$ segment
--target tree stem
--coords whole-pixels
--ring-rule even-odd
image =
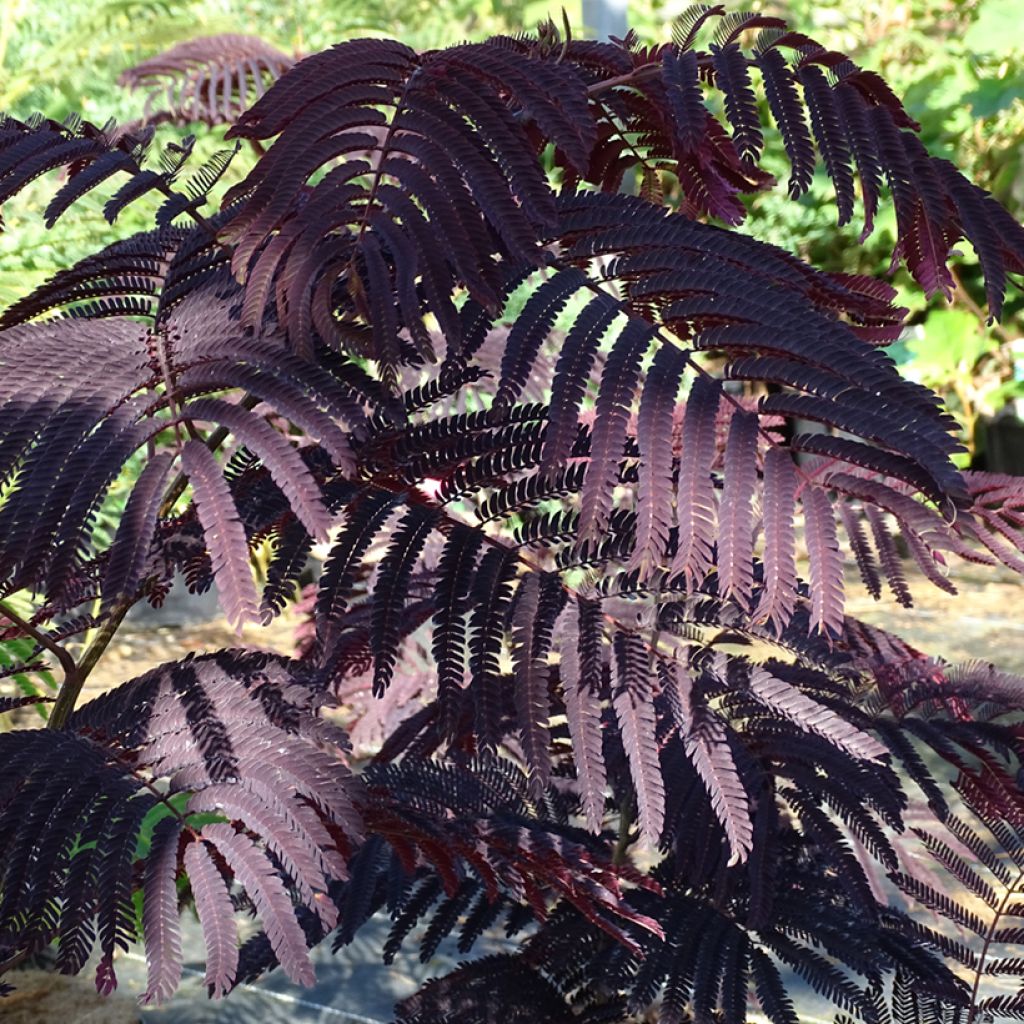
[[[620,810],[618,837],[612,858],[612,863],[617,866],[625,862],[626,854],[631,841],[631,831],[635,818],[635,805],[632,798],[628,797]]]

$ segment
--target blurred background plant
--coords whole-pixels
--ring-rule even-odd
[[[307,53],[358,35],[395,35],[420,48],[529,28],[548,15],[562,22],[558,0],[170,0],[6,0],[0,4],[0,110],[24,117],[34,110],[60,119],[73,109],[101,124],[111,115],[123,122],[140,116],[144,99],[117,86],[119,72],[176,43],[195,36],[243,30],[257,34],[287,54]],[[922,124],[922,139],[933,153],[949,157],[973,179],[985,184],[1017,219],[1024,219],[1024,32],[1019,0],[754,0],[727,6],[781,14],[807,34],[882,73],[905,99],[909,113]],[[967,254],[950,306],[940,297],[926,301],[901,270],[894,279],[911,311],[909,330],[891,352],[909,375],[941,392],[964,427],[970,451],[963,458],[982,468],[1024,471],[1024,444],[1014,444],[1017,408],[1024,412],[1024,300],[1012,293],[1003,325],[992,329],[984,323],[984,297],[973,254]],[[873,234],[861,242],[859,222],[835,230],[830,181],[821,169],[810,192],[795,203],[787,197],[780,146],[779,187],[751,199],[747,229],[828,269],[886,275],[895,232],[892,212],[879,218]],[[151,227],[146,203],[133,204],[114,228],[104,222],[99,198],[92,203],[92,213],[45,230],[40,215],[47,189],[41,187],[9,205],[7,233],[0,235],[0,305],[7,304],[102,241]],[[642,40],[653,42],[670,38],[672,20],[688,6],[686,0],[632,1],[627,16]],[[598,0],[573,0],[564,4],[571,25],[594,20]],[[201,132],[193,167],[222,147],[223,128]],[[254,156],[244,150],[226,172],[214,197],[245,174]],[[158,130],[166,138],[185,134],[186,128],[164,125]]]

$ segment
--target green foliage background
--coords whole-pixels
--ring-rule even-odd
[[[561,22],[561,4],[541,0],[165,0],[5,0],[0,6],[0,110],[24,117],[35,110],[60,119],[73,109],[95,122],[136,117],[142,98],[125,94],[115,83],[121,70],[186,38],[221,32],[254,32],[288,53],[310,52],[357,35],[393,35],[421,48],[528,28],[549,15]],[[932,152],[950,158],[973,179],[991,189],[1018,219],[1024,219],[1024,27],[1019,0],[766,0],[729,6],[784,15],[796,27],[885,75],[922,126],[923,140]],[[952,307],[939,298],[928,304],[901,270],[895,280],[913,314],[911,330],[893,351],[909,374],[943,392],[980,452],[986,443],[978,422],[1024,395],[1024,301],[1012,295],[1005,324],[991,329],[984,324],[983,295],[972,256],[967,252]],[[859,242],[860,223],[837,230],[829,180],[821,169],[811,193],[794,203],[785,194],[785,169],[779,148],[778,190],[753,198],[747,230],[801,254],[820,267],[885,275],[895,234],[890,207],[865,243]],[[58,269],[109,240],[150,226],[147,203],[134,204],[113,228],[100,215],[101,198],[94,198],[48,233],[39,215],[52,186],[39,183],[5,211],[11,228],[0,239],[0,305],[22,295]],[[650,4],[632,0],[629,20],[645,41],[668,39],[672,20],[688,5],[680,0]],[[246,172],[248,155],[241,155],[222,184],[226,187]],[[199,157],[220,147],[222,130],[201,139]],[[571,24],[581,25],[581,0],[564,4]]]

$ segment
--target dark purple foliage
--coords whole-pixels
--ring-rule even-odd
[[[941,588],[949,555],[1024,573],[1024,488],[1017,479],[958,471],[955,423],[927,389],[902,378],[883,349],[904,327],[892,287],[867,278],[820,272],[772,245],[710,223],[743,220],[743,196],[774,184],[760,165],[768,111],[791,164],[790,195],[807,191],[819,157],[834,184],[840,223],[855,217],[858,176],[867,234],[888,189],[899,233],[894,255],[929,293],[950,290],[949,255],[962,237],[976,248],[991,315],[999,315],[1011,275],[1024,271],[1024,231],[980,188],[925,151],[904,108],[880,78],[768,16],[727,14],[721,6],[691,8],[668,45],[566,40],[555,30],[420,53],[392,40],[358,39],[295,62],[252,37],[221,36],[182,45],[125,73],[124,82],[149,89],[148,120],[221,124],[254,149],[223,150],[179,187],[193,141],[174,143],[149,167],[150,128],[0,119],[0,203],[45,171],[68,168],[45,215],[50,224],[93,188],[110,187],[107,214],[160,197],[155,230],[120,241],[66,269],[0,314],[0,641],[19,653],[0,677],[20,679],[51,656],[64,676],[46,728],[0,732],[0,974],[53,944],[59,970],[76,973],[96,954],[98,990],[116,987],[116,952],[141,939],[149,962],[145,1002],[171,999],[183,974],[179,905],[194,903],[206,947],[206,986],[217,997],[279,965],[294,982],[313,982],[309,948],[328,937],[340,948],[378,911],[391,917],[385,960],[415,935],[425,961],[450,934],[464,954],[501,927],[519,949],[469,961],[397,1007],[400,1024],[509,1021],[743,1023],[755,1008],[775,1024],[795,1024],[794,975],[836,1006],[843,1024],[948,1024],[1024,1014],[1020,995],[988,994],[986,976],[1022,976],[1019,892],[1024,875],[1020,680],[986,665],[948,666],[843,613],[848,560],[871,592],[912,601],[903,554]],[[162,601],[178,572],[193,591],[215,586],[231,622],[267,621],[294,601],[317,543],[328,553],[308,599],[299,658],[227,650],[166,664],[75,709],[77,692],[132,604]],[[119,478],[131,491],[111,542],[99,515]],[[234,157],[251,163],[213,212],[200,213]],[[254,912],[262,929],[241,943],[237,917]],[[0,715],[49,698],[0,697]],[[84,652],[66,642],[91,629]]]

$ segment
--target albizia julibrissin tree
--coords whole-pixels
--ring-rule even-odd
[[[665,45],[576,41],[553,30],[419,54],[395,40],[354,40],[296,62],[247,36],[197,40],[130,71],[127,83],[151,89],[146,121],[122,128],[40,118],[0,121],[0,202],[46,171],[67,168],[45,215],[51,224],[92,188],[109,185],[108,219],[136,200],[157,198],[155,227],[88,256],[3,312],[0,328],[0,639],[26,641],[64,673],[46,728],[0,733],[0,972],[51,946],[60,971],[77,972],[94,955],[99,990],[114,988],[116,949],[144,941],[151,1001],[171,998],[181,977],[180,905],[193,903],[206,941],[206,984],[218,996],[278,965],[297,982],[311,982],[310,946],[348,943],[372,914],[391,914],[386,960],[417,927],[424,958],[451,934],[465,953],[495,926],[521,938],[517,953],[476,958],[398,1007],[403,1022],[743,1021],[757,1007],[775,1024],[795,1024],[794,978],[830,999],[848,1020],[882,1024],[1024,1017],[1024,997],[991,984],[1024,971],[1012,944],[1024,941],[1024,796],[1020,791],[1022,683],[985,665],[953,668],[843,614],[845,544],[867,588],[910,602],[901,554],[947,591],[947,557],[1024,569],[1024,490],[1012,479],[957,471],[955,424],[928,390],[901,377],[884,349],[903,327],[890,285],[822,271],[738,231],[747,196],[775,185],[759,163],[767,142],[785,149],[794,199],[824,166],[841,223],[895,207],[895,255],[927,293],[951,292],[950,253],[965,238],[981,263],[991,316],[999,317],[1009,274],[1024,272],[1024,230],[979,187],[922,148],[912,120],[881,78],[771,18],[694,7]],[[231,621],[270,620],[292,600],[313,543],[330,542],[314,604],[315,634],[301,659],[225,650],[164,665],[76,708],[83,683],[133,604],[162,599],[177,572],[197,591],[215,585]],[[192,139],[177,140],[148,163],[155,123],[222,124],[256,156],[216,209],[206,200],[236,151],[227,149],[186,177]],[[373,760],[352,759],[345,730],[321,709],[339,701],[360,709],[359,729],[381,739]],[[112,542],[97,529],[97,511],[130,462],[137,475]],[[253,912],[263,931],[240,943],[236,918]],[[250,567],[253,548],[271,551],[260,587]]]

